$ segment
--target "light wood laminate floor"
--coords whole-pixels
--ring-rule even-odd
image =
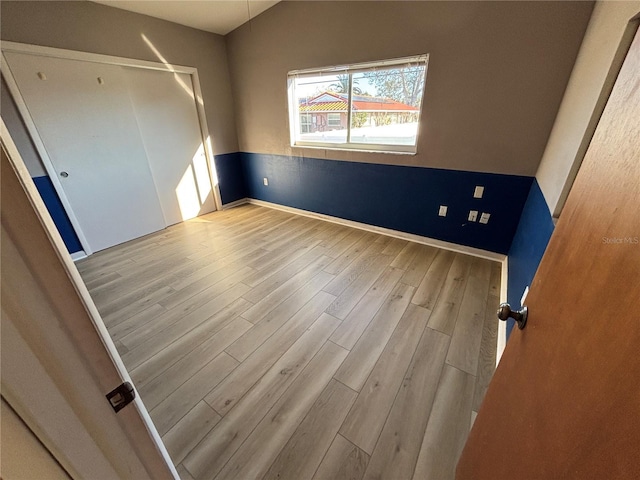
[[[76,263],[183,480],[238,479],[453,479],[455,465],[495,366],[500,264],[490,261],[254,205],[213,213],[98,253]]]

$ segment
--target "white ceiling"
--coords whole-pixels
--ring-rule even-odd
[[[123,0],[94,0],[98,3],[162,19],[183,25],[223,35],[228,33],[271,7],[281,0],[225,0],[221,1],[215,0],[204,1],[140,0],[135,1]]]

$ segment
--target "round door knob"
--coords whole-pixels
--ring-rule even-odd
[[[519,329],[524,329],[527,321],[528,314],[528,310],[526,306],[523,306],[521,310],[514,311],[508,303],[502,303],[497,311],[497,315],[499,319],[505,321],[510,318],[514,319],[517,323]]]
[[[61,173],[60,171],[60,176],[64,178],[67,178],[69,176],[68,172],[64,171],[62,171]]]

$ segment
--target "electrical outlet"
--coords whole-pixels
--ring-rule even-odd
[[[481,215],[479,222],[482,224],[487,224],[489,220],[490,216],[490,214],[488,213],[484,213],[484,211]]]
[[[475,188],[473,197],[476,198],[482,198],[483,196],[484,191],[484,187],[482,186],[476,186]]]
[[[439,208],[439,216],[446,217],[448,208],[447,206],[441,205]]]
[[[474,210],[470,210],[468,217],[468,220],[474,222],[478,221],[477,220],[477,217],[478,211]]]
[[[264,186],[268,186],[269,185],[268,180],[268,179],[269,178],[265,177],[264,176],[263,181]]]

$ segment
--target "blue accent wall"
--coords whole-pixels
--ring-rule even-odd
[[[507,295],[508,303],[514,308],[521,308],[520,301],[525,288],[531,284],[554,229],[552,216],[537,181],[534,179],[522,213],[518,227],[508,254],[508,278]],[[506,330],[508,336],[514,325],[514,320],[510,320]]]
[[[227,154],[215,155],[214,159],[215,163],[216,172],[218,179],[222,203],[227,204],[248,196],[241,153],[229,153]]]
[[[505,254],[509,251],[532,181],[532,177],[341,161],[292,156],[250,153],[241,153],[246,192],[248,197],[319,213]],[[488,225],[467,221],[470,209],[491,213]],[[473,199],[474,188],[478,185],[486,187],[483,199]],[[439,205],[448,205],[448,217],[438,217]],[[268,177],[269,185],[263,186],[263,177]],[[237,196],[241,190],[231,188]],[[221,180],[221,191],[226,188]]]
[[[509,273],[508,300],[513,305],[518,305],[525,286],[530,284],[553,230],[551,215],[536,180],[531,177],[342,161],[278,155],[247,153],[231,153],[214,156],[223,205],[248,197],[364,223],[429,237],[509,255]],[[33,179],[70,253],[83,249],[49,178],[42,175]],[[491,213],[488,226],[468,221],[467,216],[470,209]],[[483,199],[473,199],[475,185],[485,186]],[[448,217],[438,217],[439,205],[448,205]],[[269,178],[269,186],[263,186],[263,177]]]
[[[47,176],[41,176],[39,177],[34,177],[33,180],[66,246],[70,254],[83,250],[80,242],[59,198],[49,177]]]

